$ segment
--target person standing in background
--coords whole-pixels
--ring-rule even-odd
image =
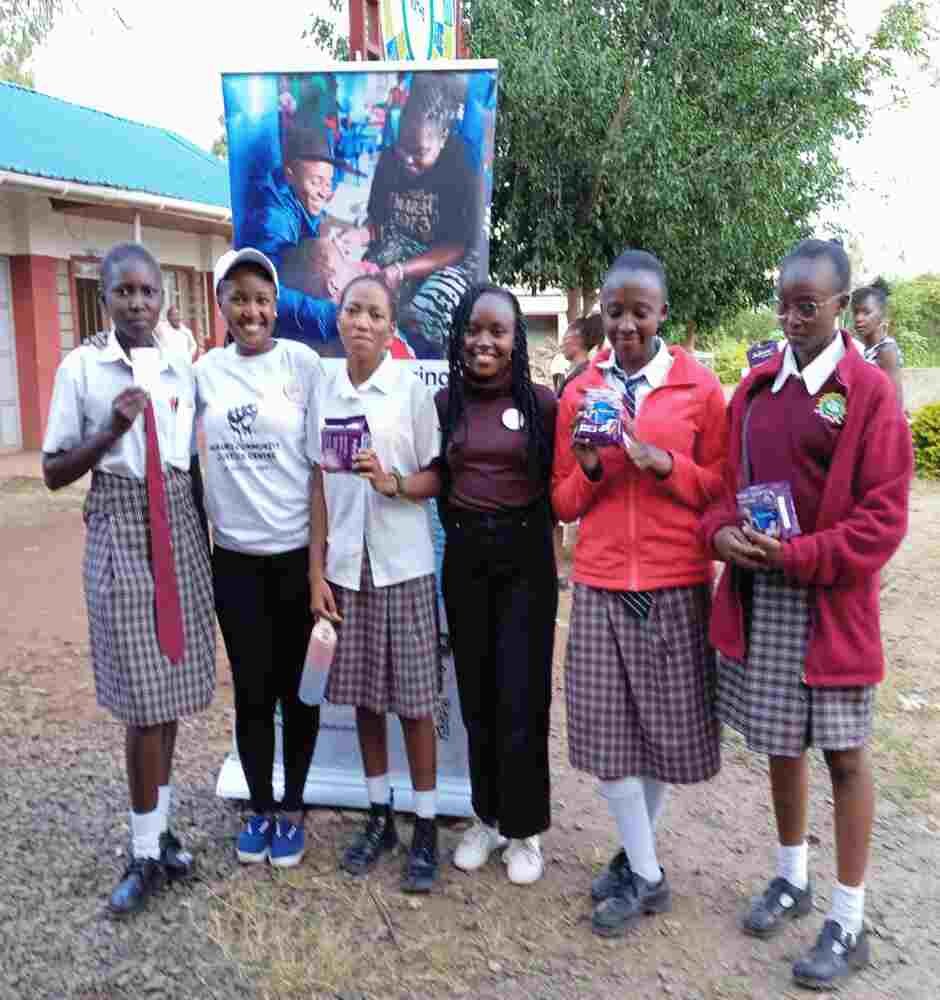
[[[166,319],[158,324],[154,334],[155,339],[162,350],[175,352],[187,358],[192,364],[198,355],[198,346],[192,331],[182,323],[179,308],[175,305],[169,305],[166,314]]]
[[[855,332],[862,341],[865,360],[880,367],[893,382],[902,408],[904,404],[901,371],[903,367],[903,356],[897,341],[888,334],[885,312],[891,289],[883,279],[877,278],[871,285],[858,288],[852,294],[851,303]]]

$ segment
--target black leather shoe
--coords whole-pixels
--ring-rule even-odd
[[[772,880],[760,899],[756,901],[742,921],[742,928],[747,934],[761,938],[769,938],[779,933],[787,922],[808,915],[812,909],[812,884],[808,884],[806,890],[801,890],[782,877],[777,877]]]
[[[616,893],[601,902],[595,907],[592,917],[592,929],[595,934],[604,937],[622,937],[642,915],[669,912],[671,908],[671,891],[664,871],[658,883],[651,883],[630,870],[629,864]]]
[[[370,808],[370,815],[364,830],[358,834],[344,854],[341,865],[344,870],[353,875],[363,875],[374,866],[383,852],[392,851],[397,847],[399,841],[395,827],[393,808],[391,804],[382,806],[373,804]]]
[[[169,880],[184,880],[194,876],[195,864],[193,856],[190,852],[184,849],[180,840],[170,829],[160,835],[160,862],[163,866]]]
[[[870,963],[870,949],[867,933],[863,928],[857,936],[845,931],[837,921],[826,920],[815,944],[808,955],[794,963],[793,976],[796,984],[815,990],[830,990],[840,982]]]
[[[158,860],[134,858],[129,864],[121,880],[111,894],[108,906],[109,912],[116,917],[122,917],[134,914],[141,910],[150,896],[166,884],[167,876],[162,864]]]
[[[625,877],[629,877],[630,867],[624,850],[621,849],[612,859],[604,872],[592,881],[591,888],[591,897],[594,902],[601,902],[615,895],[620,888]]]
[[[416,817],[412,842],[402,879],[401,890],[407,893],[429,893],[438,877],[438,831],[436,819],[427,819]]]

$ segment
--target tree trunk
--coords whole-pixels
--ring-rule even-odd
[[[567,318],[569,325],[581,315],[581,290],[574,288],[567,289]]]
[[[697,324],[693,319],[686,322],[686,330],[684,339],[682,345],[687,351],[691,353],[695,351],[697,328]]]
[[[597,301],[597,290],[592,286],[586,286],[582,288],[582,315],[589,315]]]

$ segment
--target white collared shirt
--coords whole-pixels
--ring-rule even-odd
[[[662,338],[657,338],[658,348],[652,359],[641,369],[630,375],[623,374],[631,381],[645,376],[645,381],[638,383],[636,391],[636,413],[639,413],[643,402],[652,390],[660,387],[665,383],[673,363],[673,358]],[[608,387],[616,390],[622,394],[624,390],[624,383],[614,372],[614,368],[619,368],[614,351],[612,349],[609,358],[598,363],[597,367],[604,372],[605,380]]]
[[[375,586],[388,586],[434,573],[435,565],[429,514],[426,507],[400,498],[387,498],[377,493],[368,481],[352,473],[323,473],[329,525],[325,576],[329,581],[350,590],[359,591],[364,546],[367,546]],[[405,477],[429,466],[440,453],[440,428],[431,392],[409,367],[386,356],[372,376],[357,388],[350,383],[346,364],[338,365],[321,379],[313,426],[308,430],[307,439],[310,460],[321,465],[320,433],[326,418],[366,417],[372,437],[372,445],[385,472],[395,469]]]
[[[57,371],[42,449],[47,454],[70,450],[92,435],[106,429],[111,423],[113,401],[120,392],[134,384],[131,364],[112,329],[102,344],[98,338],[70,352],[61,363]],[[152,392],[162,464],[189,471],[191,455],[195,453],[194,421],[195,415],[194,381],[191,364],[184,356],[162,353],[159,386]],[[95,464],[95,469],[114,475],[142,480],[146,478],[146,445],[143,414]]]
[[[832,342],[815,358],[801,370],[798,368],[792,346],[788,343],[785,349],[781,366],[772,386],[772,391],[775,395],[781,390],[789,377],[793,376],[802,381],[809,395],[814,396],[819,392],[835,371],[838,364],[844,357],[846,352],[841,334],[837,333]]]

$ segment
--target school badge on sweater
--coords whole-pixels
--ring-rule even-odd
[[[815,409],[815,413],[823,419],[836,426],[840,426],[844,423],[846,412],[846,399],[841,393],[829,392],[821,396]]]

